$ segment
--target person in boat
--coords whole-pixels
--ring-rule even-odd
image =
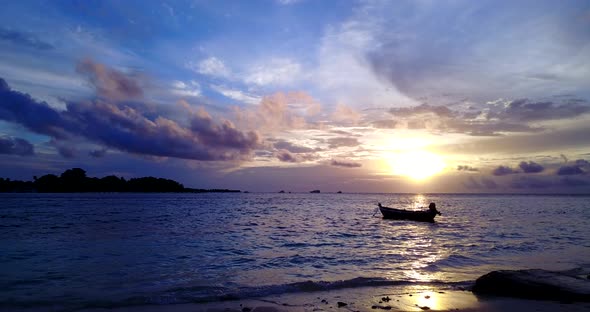
[[[436,204],[433,202],[432,201],[429,205],[429,212],[440,215],[442,214],[436,209]]]

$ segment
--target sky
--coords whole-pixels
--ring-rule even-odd
[[[254,192],[291,191],[429,193],[590,193],[590,1],[379,1],[319,0],[211,1],[88,1],[22,1],[4,2],[0,21],[0,177],[27,180],[49,173],[58,174],[72,167],[84,168],[89,176],[101,177],[112,174],[127,178],[153,176],[174,179],[188,187],[237,189]]]

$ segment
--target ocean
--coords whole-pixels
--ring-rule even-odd
[[[188,302],[211,302],[282,294],[367,286],[433,284],[443,288],[467,286],[480,276],[492,270],[538,268],[561,270],[590,267],[590,196],[493,195],[441,194],[211,193],[200,194],[0,194],[0,309],[73,309],[151,304],[163,305]],[[376,209],[378,202],[391,207],[418,209],[434,202],[442,213],[433,224],[408,221],[384,220]]]

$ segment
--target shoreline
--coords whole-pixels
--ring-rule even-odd
[[[189,303],[166,305],[147,305],[110,308],[92,308],[79,310],[87,312],[104,312],[108,311],[125,312],[137,312],[141,311],[154,312],[168,311],[181,312],[197,311],[216,312],[278,312],[329,311],[435,311],[481,311],[488,312],[537,311],[541,312],[558,311],[590,311],[590,302],[580,302],[570,303],[555,301],[544,301],[485,295],[476,295],[468,290],[455,290],[441,289],[428,286],[375,286],[363,287],[323,291],[274,295],[266,297],[204,303]]]

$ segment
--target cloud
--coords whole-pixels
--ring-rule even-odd
[[[556,186],[556,181],[552,179],[536,177],[528,176],[521,176],[516,178],[511,181],[510,186],[515,189],[532,189],[536,190]]]
[[[309,161],[313,160],[317,158],[314,154],[296,154],[284,149],[283,149],[276,151],[275,156],[282,162],[298,163],[302,162]]]
[[[550,101],[540,101],[534,102],[527,99],[510,101],[498,100],[483,104],[473,103],[466,105],[459,105],[454,109],[444,106],[435,106],[427,104],[422,104],[417,106],[400,108],[392,108],[388,111],[393,115],[397,127],[404,125],[409,128],[423,128],[446,132],[455,132],[476,135],[486,135],[491,136],[509,132],[538,132],[545,129],[537,124],[538,122],[573,118],[590,113],[590,103],[582,99],[569,97],[560,97],[560,102]]]
[[[293,61],[294,60],[283,58],[274,58],[262,64],[256,65],[251,68],[244,74],[245,76],[243,79],[246,84],[261,86],[278,85],[284,86],[299,80],[302,74],[302,69],[300,64]]]
[[[463,184],[464,187],[468,189],[485,190],[494,190],[498,188],[498,186],[496,182],[491,179],[485,178],[477,179],[473,177],[469,177]]]
[[[307,123],[306,119],[315,116],[321,109],[320,103],[304,92],[289,92],[287,93],[279,92],[268,96],[263,97],[259,105],[253,108],[242,109],[238,107],[234,107],[234,112],[236,116],[236,122],[245,127],[254,127],[261,131],[276,131],[290,129],[302,129],[306,127]]]
[[[332,160],[330,164],[333,166],[349,168],[357,168],[362,166],[362,164],[355,162],[348,161],[342,160]]]
[[[398,127],[398,122],[394,120],[377,120],[372,122],[373,127],[380,129],[392,129],[396,128],[397,125]]]
[[[415,99],[425,95],[442,93],[467,94],[479,101],[491,99],[498,96],[517,98],[524,96],[545,96],[548,90],[558,90],[584,92],[590,67],[581,56],[588,53],[587,23],[578,22],[579,8],[568,3],[546,1],[533,8],[528,5],[513,4],[501,7],[494,1],[464,1],[450,3],[434,2],[418,2],[404,3],[383,1],[366,3],[363,7],[364,14],[372,17],[369,22],[358,20],[361,25],[372,24],[371,33],[377,44],[366,53],[368,61],[376,74],[389,80],[394,87]],[[524,49],[511,48],[496,50],[500,47],[528,47]],[[488,55],[495,50],[494,57]]]
[[[89,151],[89,156],[96,158],[101,158],[105,156],[107,152],[107,149],[105,148],[101,149],[98,149]]]
[[[561,184],[567,186],[574,187],[585,186],[589,186],[590,184],[590,180],[581,178],[575,178],[571,177],[567,176],[569,177],[564,177],[564,178],[560,180]]]
[[[223,61],[215,57],[210,57],[200,61],[198,64],[192,63],[187,63],[187,67],[198,73],[209,76],[223,78],[227,78],[231,76],[231,72],[228,68]]]
[[[557,171],[557,175],[577,175],[584,174],[584,172],[579,166],[573,165],[566,165],[568,166],[563,166],[558,169]]]
[[[187,83],[180,81],[174,81],[172,84],[172,88],[171,92],[174,94],[185,97],[197,97],[201,95],[201,89],[199,84],[195,81],[192,80]]]
[[[282,150],[286,150],[292,153],[309,153],[317,151],[317,149],[304,146],[296,145],[290,142],[283,140],[279,140],[272,145],[277,149]]]
[[[98,144],[130,153],[155,156],[172,157],[199,160],[232,160],[245,158],[262,143],[256,131],[242,131],[236,128],[232,122],[226,120],[216,121],[203,109],[197,111],[187,110],[184,115],[186,121],[181,123],[160,115],[156,106],[150,111],[144,111],[141,103],[133,106],[118,102],[114,103],[104,98],[75,102],[68,102],[64,111],[56,111],[43,102],[38,102],[26,94],[11,90],[4,80],[0,78],[0,119],[22,125],[36,133],[47,135],[57,139],[81,137]],[[84,62],[93,75],[89,78],[105,88],[97,88],[97,92],[104,94],[115,90],[118,96],[129,93],[135,95],[142,91],[120,86],[138,86],[130,78],[105,67],[91,62]]]
[[[391,108],[389,111],[392,115],[402,117],[406,117],[427,114],[432,114],[439,117],[452,117],[456,114],[448,108],[444,106],[433,106],[426,104],[422,104],[417,106],[411,107],[395,108]]]
[[[458,171],[464,171],[475,172],[479,171],[479,169],[466,165],[458,165],[457,168]]]
[[[509,167],[503,166],[499,166],[492,171],[492,174],[495,176],[501,176],[518,173],[519,172],[512,169]]]
[[[199,142],[211,147],[228,148],[235,149],[246,152],[255,147],[259,144],[259,138],[257,133],[253,132],[243,132],[237,129],[231,121],[227,120],[223,120],[220,124],[216,124],[211,116],[203,109],[199,109],[197,113],[193,114],[190,124],[190,128],[193,134],[198,138]],[[165,121],[171,125],[175,125],[174,121]]]
[[[55,144],[55,146],[59,154],[63,157],[67,159],[71,159],[76,157],[77,155],[77,151],[75,148],[59,144]]]
[[[329,143],[329,148],[349,147],[353,147],[357,146],[361,144],[358,140],[357,138],[345,137],[337,137],[335,138],[331,138],[327,140],[328,145]]]
[[[529,162],[523,161],[519,164],[519,166],[523,171],[525,173],[538,173],[543,171],[544,169],[544,167],[532,161]]]
[[[14,138],[6,136],[0,136],[0,154],[5,154],[23,156],[27,156],[34,155],[34,147],[31,143],[26,140],[19,138]]]
[[[253,105],[260,103],[261,97],[256,96],[245,92],[244,91],[231,89],[220,85],[210,85],[210,88],[226,97],[242,102]]]
[[[78,73],[84,74],[95,89],[98,96],[113,100],[125,100],[138,98],[142,96],[143,92],[136,80],[121,72],[89,59],[85,59],[77,64],[76,69]]]
[[[361,114],[352,108],[348,106],[342,104],[338,104],[331,117],[335,122],[348,124],[355,125],[360,122],[362,118],[362,114]]]
[[[590,163],[586,160],[582,159],[578,159],[571,165],[566,165],[562,166],[557,170],[556,174],[561,176],[562,175],[578,175],[585,174],[590,167]],[[565,159],[567,160],[564,155],[560,155]]]
[[[532,134],[499,136],[495,138],[484,138],[470,142],[469,144],[452,144],[440,146],[438,151],[452,153],[475,154],[479,155],[484,154],[509,153],[513,154],[524,153],[554,152],[556,150],[565,150],[571,148],[577,149],[581,146],[588,146],[588,133],[590,133],[590,128],[585,124],[579,124],[569,128],[563,129],[556,129],[552,131],[544,131]]]
[[[0,40],[9,42],[19,46],[33,48],[38,50],[45,51],[51,50],[55,48],[53,45],[40,39],[36,36],[32,34],[3,28],[0,28]]]
[[[20,124],[37,133],[45,134],[57,138],[62,138],[66,136],[67,132],[63,127],[67,122],[62,115],[53,109],[45,102],[37,102],[28,95],[20,92],[11,90],[5,80],[0,77],[0,120],[3,120]]]
[[[590,106],[588,102],[584,100],[574,99],[576,100],[569,99],[562,103],[557,103],[550,101],[532,102],[527,99],[518,99],[510,102],[507,107],[502,106],[502,109],[498,112],[492,112],[486,117],[491,118],[495,118],[503,120],[511,120],[523,122],[539,121],[574,118],[590,112]]]

